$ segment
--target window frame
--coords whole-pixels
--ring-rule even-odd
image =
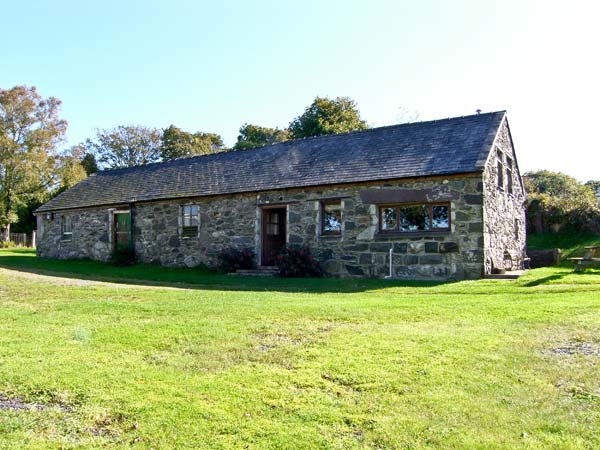
[[[513,161],[511,157],[506,156],[506,189],[507,193],[512,195],[514,193],[513,182]]]
[[[321,215],[320,226],[321,236],[341,236],[342,232],[343,222],[343,216],[344,216],[342,203],[342,199],[331,199],[320,201],[320,211]],[[340,224],[340,230],[325,230],[325,218],[326,220],[325,210],[328,205],[339,205],[340,216],[339,220]]]
[[[382,204],[378,205],[378,231],[382,234],[407,234],[405,235],[424,233],[436,233],[440,232],[445,233],[451,231],[451,202],[411,202],[407,203],[398,203]],[[428,215],[429,230],[424,230],[404,231],[400,229],[401,219],[400,209],[406,207],[413,207],[415,206],[423,206],[427,207]],[[433,206],[443,206],[447,207],[448,213],[448,226],[443,228],[433,228]],[[394,229],[384,229],[383,226],[382,214],[383,210],[388,209],[394,209],[396,216],[396,224]]]
[[[69,241],[72,240],[73,230],[72,216],[70,215],[61,215],[61,239],[65,241]],[[67,226],[68,223],[68,228]]]
[[[188,204],[182,204],[180,207],[181,231],[181,238],[188,238],[197,237],[199,233],[200,227],[200,209],[199,205],[194,203]],[[194,216],[196,219],[196,225],[185,225],[186,217],[189,217],[190,223],[192,223]],[[190,208],[191,211],[195,207],[196,209],[196,214],[186,214],[186,208]]]
[[[498,148],[496,148],[496,153],[497,175],[497,187],[504,192],[505,188],[505,168],[504,153]]]

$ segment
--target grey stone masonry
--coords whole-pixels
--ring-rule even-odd
[[[135,253],[138,261],[175,267],[191,267],[201,264],[214,265],[217,253],[226,247],[251,248],[261,257],[262,207],[280,205],[287,211],[286,243],[309,246],[328,274],[345,277],[383,277],[389,273],[389,250],[392,249],[393,277],[409,279],[471,279],[480,277],[484,274],[485,244],[484,235],[499,227],[484,224],[484,182],[481,172],[463,175],[443,176],[268,191],[148,202],[38,214],[39,257],[109,259],[113,247],[112,230],[114,225],[113,216],[115,211],[130,210],[132,214],[132,234]],[[379,208],[382,204],[413,204],[445,203],[450,205],[450,230],[436,231],[384,233],[380,231]],[[340,202],[342,211],[341,232],[337,235],[322,234],[322,204],[324,200]],[[196,235],[182,234],[181,212],[183,205],[199,205],[200,224]],[[65,239],[61,231],[61,216],[71,216],[73,235]],[[497,211],[486,205],[491,221],[499,219],[491,216]]]
[[[484,220],[485,274],[492,273],[495,269],[506,270],[522,269],[526,253],[526,197],[519,171],[508,124],[505,119],[500,128],[493,148],[488,158],[484,172]]]

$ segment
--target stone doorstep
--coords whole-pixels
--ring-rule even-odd
[[[525,273],[525,270],[516,270],[514,271],[506,271],[505,273],[499,274],[491,274],[485,275],[484,279],[501,280],[514,280],[519,278],[519,277]]]
[[[230,275],[256,276],[273,277],[278,276],[280,271],[279,267],[271,266],[261,266],[256,269],[241,269],[229,274]]]

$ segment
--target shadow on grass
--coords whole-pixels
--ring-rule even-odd
[[[215,273],[202,269],[167,268],[153,265],[139,264],[123,267],[118,267],[105,263],[88,260],[64,260],[37,258],[33,250],[23,249],[0,250],[0,267],[40,275],[145,286],[171,287],[193,289],[236,291],[271,291],[311,293],[351,293],[391,287],[429,288],[450,283],[441,281],[422,281],[373,279],[305,278],[273,278],[242,276],[233,276]]]
[[[552,282],[552,281],[559,280],[565,277],[568,274],[553,274],[555,275],[551,275],[533,280],[523,284],[524,287],[533,287],[541,285]]]

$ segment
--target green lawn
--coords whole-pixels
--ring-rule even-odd
[[[572,263],[567,259],[570,257],[579,257],[583,256],[585,251],[584,247],[595,245],[600,246],[600,236],[592,233],[581,233],[566,232],[564,233],[551,233],[531,234],[527,236],[527,244],[529,249],[537,250],[557,248],[561,249],[562,265],[572,267]]]
[[[23,277],[0,270],[0,448],[155,448],[381,448],[498,448],[600,448],[600,271],[575,274],[568,267],[532,270],[518,281],[478,281],[451,283],[404,283],[375,280],[305,280],[261,279],[220,276],[194,270],[169,270],[141,265],[119,269],[94,262],[39,260],[30,251],[1,250],[0,266],[24,271]],[[73,286],[38,278],[31,273],[53,273],[76,278],[112,280],[136,279],[135,284]],[[164,287],[142,286],[150,279]]]

